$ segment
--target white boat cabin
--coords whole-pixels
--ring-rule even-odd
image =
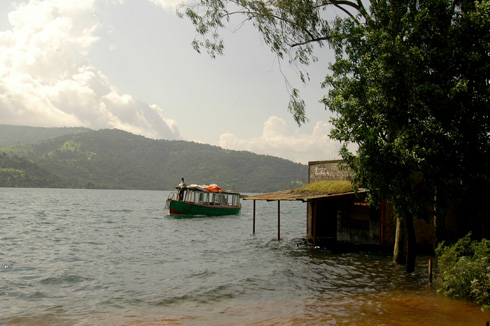
[[[169,199],[202,205],[213,206],[239,206],[240,202],[239,193],[225,191],[217,192],[211,192],[200,186],[188,186],[177,188],[171,195]]]

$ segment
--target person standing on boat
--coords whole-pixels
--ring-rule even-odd
[[[179,190],[179,200],[182,201],[184,197],[184,189],[186,185],[184,179],[185,178],[180,179],[183,181],[179,184],[180,189]]]

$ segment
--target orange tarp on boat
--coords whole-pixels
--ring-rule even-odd
[[[204,188],[206,190],[210,192],[222,192],[222,189],[218,186],[215,184],[211,184],[213,185],[210,185]]]

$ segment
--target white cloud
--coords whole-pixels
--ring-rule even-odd
[[[330,139],[328,135],[331,129],[331,124],[326,122],[321,121],[317,122],[311,134],[300,133],[288,127],[286,121],[276,116],[271,116],[264,124],[262,135],[259,137],[247,139],[240,139],[228,131],[220,136],[220,146],[224,148],[238,150],[245,150],[257,153],[281,157],[297,162],[306,164],[309,161],[329,159],[335,159],[339,157],[339,152],[340,146],[339,142]]]
[[[151,0],[149,1],[165,9],[174,9],[179,5],[184,2],[186,2],[183,0]]]
[[[150,105],[136,101],[128,94],[120,94],[103,73],[91,65],[87,57],[91,47],[98,39],[95,33],[100,26],[94,12],[94,0],[79,0],[75,1],[57,0],[31,0],[16,6],[8,16],[12,29],[0,33],[0,122],[8,124],[42,126],[83,126],[91,128],[117,128],[154,138],[180,139],[178,128],[175,122],[164,117],[162,109],[155,105]]]

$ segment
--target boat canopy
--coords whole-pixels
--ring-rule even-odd
[[[217,185],[216,184],[206,185],[202,185],[190,184],[192,185],[178,186],[177,185],[176,189],[180,189],[198,191],[212,193],[221,193],[234,194],[238,194],[238,192],[232,191],[224,190]]]

